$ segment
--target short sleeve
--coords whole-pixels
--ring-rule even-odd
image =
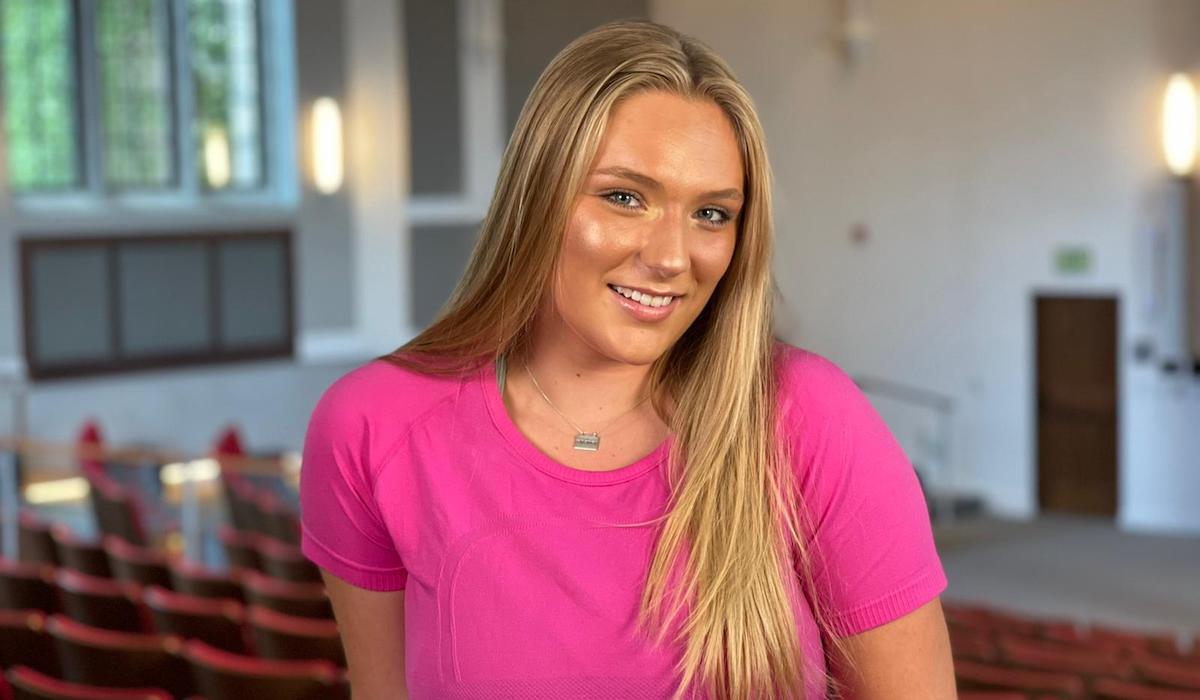
[[[344,377],[327,390],[318,402],[311,416],[305,439],[300,476],[301,530],[301,547],[304,554],[319,567],[358,587],[376,591],[391,591],[405,588],[408,576],[375,501],[373,483],[376,470],[371,459],[383,456],[373,445],[369,422],[361,409],[364,397],[355,396],[355,383]]]
[[[936,598],[948,585],[935,547],[926,503],[913,467],[885,423],[853,380],[833,363],[813,353],[791,348],[784,356],[780,392],[784,406],[782,428],[788,432],[803,510],[807,515],[806,532],[809,543],[809,582],[836,635],[851,636],[899,618]]]

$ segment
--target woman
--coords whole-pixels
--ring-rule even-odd
[[[301,482],[305,553],[322,568],[345,644],[355,698],[823,698],[830,685],[858,698],[953,698],[953,672],[938,596],[946,585],[915,476],[901,450],[853,382],[828,360],[772,340],[770,258],[772,228],[769,176],[762,131],[750,100],[724,63],[704,46],[659,24],[627,22],[603,26],[576,40],[553,60],[530,95],[505,154],[497,189],[466,273],[440,318],[411,343],[341,378],[321,398],[308,429]]]

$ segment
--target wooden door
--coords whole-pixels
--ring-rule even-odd
[[[1118,401],[1117,364],[1117,322],[1118,300],[1114,297],[1062,297],[1038,296],[1036,302],[1037,445],[1039,504],[1041,510],[1115,516],[1117,507]]]

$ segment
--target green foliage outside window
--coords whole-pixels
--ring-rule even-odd
[[[63,189],[76,186],[80,181],[76,134],[75,80],[71,47],[72,21],[70,3],[66,0],[0,0],[0,44],[3,48],[1,69],[5,108],[4,121],[9,164],[8,173],[11,188],[16,191]]]

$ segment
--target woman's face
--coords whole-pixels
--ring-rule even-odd
[[[628,364],[648,365],[667,351],[701,312],[729,265],[734,250],[744,192],[743,167],[737,139],[729,118],[715,103],[656,91],[633,95],[616,105],[569,219],[557,264],[552,297],[555,340],[576,344],[579,349]]]

